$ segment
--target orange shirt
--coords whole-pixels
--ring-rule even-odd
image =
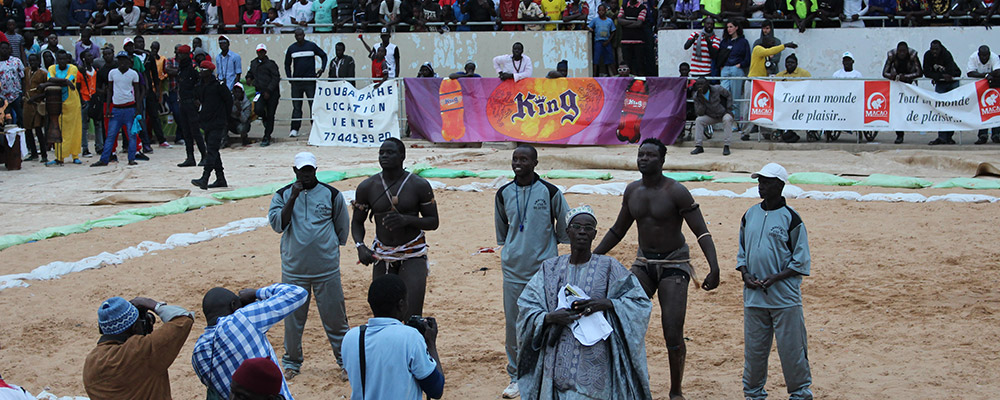
[[[218,0],[217,4],[222,15],[225,25],[234,25],[239,23],[241,15],[239,7],[245,5],[245,0]]]
[[[82,101],[89,101],[96,90],[96,84],[97,70],[92,68],[91,73],[78,69],[77,80],[79,83],[79,91]]]

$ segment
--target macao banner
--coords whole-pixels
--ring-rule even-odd
[[[318,81],[312,108],[312,125],[309,141],[310,145],[325,146],[379,147],[387,138],[400,138],[398,112],[399,88],[392,79],[377,86],[373,84],[359,89],[345,81]]]
[[[637,143],[646,138],[657,138],[670,145],[684,127],[686,80],[681,78],[612,78],[571,78],[551,79],[527,78],[520,81],[485,78],[442,79],[438,78],[406,78],[406,114],[412,135],[436,142],[472,142],[509,141],[577,145],[608,145]]]
[[[880,131],[945,131],[976,130],[1000,125],[1000,91],[989,86],[985,79],[963,85],[946,93],[938,93],[915,85],[883,80],[866,81],[852,80],[765,81],[753,80],[751,94],[750,121],[758,125],[781,129]]]

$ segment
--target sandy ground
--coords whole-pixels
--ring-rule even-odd
[[[998,204],[904,203],[792,200],[789,204],[800,212],[810,234],[814,274],[804,280],[803,289],[815,393],[820,398],[995,398],[995,383],[1000,381],[1000,357],[997,284],[1000,279],[1000,252],[995,243],[1000,224]],[[117,265],[0,292],[0,307],[8,310],[0,319],[0,374],[35,393],[43,389],[61,395],[85,395],[80,375],[84,359],[98,339],[95,308],[109,296],[148,296],[199,311],[193,331],[170,371],[174,399],[203,399],[204,391],[189,363],[192,346],[206,324],[199,310],[202,294],[214,285],[236,289],[267,285],[279,279],[279,234],[264,229],[149,255]],[[495,244],[492,217],[493,192],[473,193],[438,191],[442,228],[429,234],[431,269],[425,311],[440,321],[439,347],[447,376],[446,399],[496,399],[506,383],[499,255],[471,253]],[[173,167],[183,156],[183,149],[156,150],[152,161],[133,168],[40,167],[32,163],[23,172],[0,172],[1,234],[22,233],[109,215],[129,206],[81,206],[111,193],[106,189],[141,190],[185,188],[198,171]],[[709,293],[691,288],[686,329],[689,350],[684,389],[690,398],[737,398],[741,396],[742,344],[741,284],[734,268],[739,218],[754,199],[697,198],[712,230],[723,270],[721,287]],[[756,169],[766,161],[781,161],[789,170],[861,174],[877,172],[925,177],[934,180],[970,175],[979,161],[998,162],[997,152],[897,151],[855,154],[837,151],[737,151],[730,157],[707,153],[697,158],[671,147],[669,169],[711,171],[726,176]],[[134,245],[143,240],[162,241],[175,232],[196,232],[247,217],[263,216],[270,198],[257,198],[108,229],[16,246],[0,252],[0,275],[25,271],[55,260],[70,261]],[[304,339],[306,362],[291,388],[298,399],[323,399],[349,396],[349,386],[336,378],[336,365],[313,306]],[[292,179],[289,163],[294,153],[307,148],[298,142],[269,147],[228,150],[223,153],[232,187]],[[539,170],[588,168],[610,170],[634,165],[634,148],[542,149]],[[509,168],[509,150],[411,148],[408,161],[475,170]],[[355,252],[345,248],[341,266],[350,323],[357,326],[371,315],[365,300],[371,270],[355,263]],[[665,398],[670,385],[659,308],[655,306],[646,340],[651,384],[655,398]],[[373,165],[374,150],[314,148],[323,170]],[[620,196],[569,195],[569,204],[591,203],[599,213],[600,231],[610,226],[621,202]],[[776,353],[772,355],[768,390],[779,399],[785,392]],[[627,264],[636,251],[635,229],[611,254]],[[692,183],[686,186],[742,191],[751,184]],[[998,192],[923,189],[920,194],[982,193],[996,196]],[[283,328],[279,322],[268,335],[280,354]],[[699,249],[692,250],[701,276],[708,268]],[[910,192],[906,190],[852,187],[857,192]],[[355,188],[360,178],[333,184],[346,191]],[[615,180],[632,179],[636,172],[618,170]],[[478,179],[442,180],[453,186]],[[839,190],[835,188],[804,186],[805,190]],[[561,185],[593,182],[558,180]]]

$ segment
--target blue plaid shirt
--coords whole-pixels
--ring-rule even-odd
[[[229,398],[232,375],[243,361],[250,358],[267,357],[279,365],[277,357],[266,335],[271,326],[282,320],[304,304],[307,300],[308,291],[298,286],[278,283],[257,290],[256,295],[258,301],[239,309],[233,314],[220,318],[214,326],[208,326],[196,342],[192,358],[192,366],[203,384],[223,398]],[[288,389],[287,384],[283,379],[281,393],[288,400],[294,400]]]

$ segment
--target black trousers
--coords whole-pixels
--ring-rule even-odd
[[[315,81],[291,81],[291,94],[292,98],[308,98],[310,107],[310,116],[316,86]],[[292,115],[291,130],[299,130],[301,126],[301,121],[297,120],[303,117],[302,104],[302,100],[292,100]],[[272,96],[270,97],[276,101],[276,96]]]
[[[226,135],[226,126],[208,128],[205,133],[205,143],[207,150],[203,158],[204,162],[204,169],[206,176],[213,170],[218,173],[223,171],[223,166],[220,151],[223,141]]]
[[[264,138],[269,140],[274,129],[274,122],[280,94],[277,90],[269,94],[269,97],[266,101],[262,96],[254,106],[256,114],[261,118],[264,128]],[[301,126],[293,123],[293,127]]]
[[[194,159],[194,147],[196,143],[203,160],[205,158],[206,146],[205,140],[201,132],[198,114],[198,108],[193,100],[181,100],[181,111],[184,117],[181,123],[180,127],[184,137],[186,153],[188,159]]]
[[[156,136],[156,143],[149,141],[147,146],[153,146],[154,144],[163,143],[167,141],[164,135],[159,113],[160,105],[156,94],[147,94],[146,99],[146,116],[144,116],[146,122],[145,126],[147,132],[150,131]],[[145,134],[148,138],[149,133]]]
[[[646,63],[644,51],[646,48],[645,44],[621,44],[622,53],[622,57],[627,65],[628,65],[633,75],[638,76],[647,76],[646,69]]]

